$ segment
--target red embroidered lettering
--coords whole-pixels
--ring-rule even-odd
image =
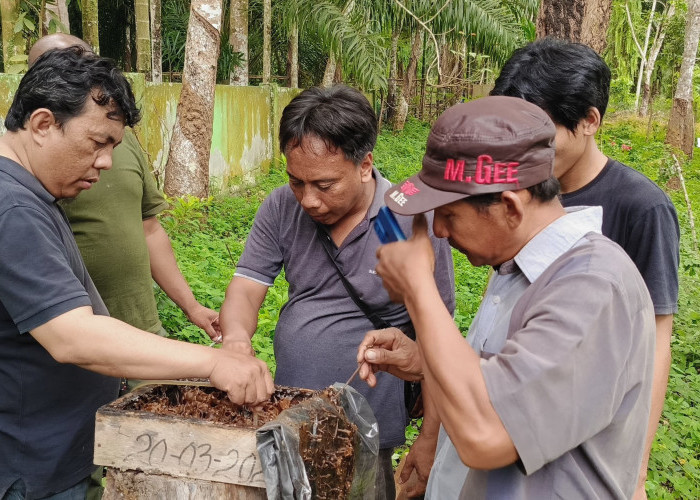
[[[492,165],[488,164],[494,160],[488,155],[480,155],[477,159],[475,182],[479,184],[491,184],[492,180],[491,176],[492,172]]]
[[[506,175],[506,183],[514,183],[517,185],[519,184],[517,176],[518,172],[517,168],[520,164],[517,162],[511,162],[507,164]]]
[[[407,196],[411,196],[416,194],[421,191],[417,188],[415,186],[412,182],[408,181],[406,181],[401,185],[400,190]]]
[[[462,182],[465,163],[464,160],[458,160],[455,165],[455,161],[453,159],[448,159],[446,162],[444,177],[445,180],[457,181]]]
[[[494,163],[493,183],[506,183],[506,179],[503,176],[506,170],[507,164],[500,162]]]

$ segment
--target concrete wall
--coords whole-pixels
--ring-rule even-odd
[[[277,138],[282,110],[300,90],[274,86],[240,87],[217,85],[215,95],[214,124],[209,166],[210,174],[210,185],[214,191],[225,190],[239,180],[250,181],[258,172],[265,171],[275,164],[280,155]],[[143,116],[141,122],[136,128],[136,132],[148,156],[151,165],[159,179],[163,179],[164,171],[181,88],[181,84],[167,83],[156,85],[146,82],[143,74],[127,74],[138,104],[141,108]],[[0,74],[0,117],[3,121],[22,75]]]

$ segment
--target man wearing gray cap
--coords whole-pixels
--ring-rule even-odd
[[[418,334],[416,343],[384,330],[369,331],[359,350],[360,376],[373,386],[376,371],[383,370],[405,379],[421,380],[446,433],[440,448],[450,445],[469,470],[464,484],[439,484],[439,498],[614,498],[629,498],[634,490],[641,460],[650,405],[655,328],[653,307],[646,286],[632,261],[619,246],[600,234],[602,215],[600,207],[564,209],[557,196],[559,185],[553,174],[555,127],[544,111],[524,100],[508,97],[489,97],[448,108],[431,129],[421,172],[386,192],[387,205],[399,214],[410,215],[435,210],[433,231],[467,256],[473,265],[491,265],[495,270],[465,343],[447,310],[439,302],[439,294],[432,276],[433,258],[424,216],[416,215],[411,240],[379,247],[377,271],[392,299],[405,304]]]

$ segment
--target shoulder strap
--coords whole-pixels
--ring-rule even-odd
[[[346,290],[352,299],[359,308],[367,317],[372,323],[376,329],[382,329],[391,327],[392,325],[378,315],[364,302],[360,299],[354,288],[343,274],[333,256],[330,237],[318,224],[317,226],[317,236],[321,243],[331,263],[332,263]]]

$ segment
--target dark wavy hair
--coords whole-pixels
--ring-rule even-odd
[[[107,116],[112,119],[119,119],[129,126],[134,126],[140,119],[140,111],[136,106],[134,96],[128,81],[111,60],[97,55],[78,46],[72,46],[67,48],[50,50],[41,55],[23,77],[15,94],[12,104],[5,120],[5,126],[10,132],[23,129],[28,119],[36,109],[45,108],[50,110],[60,125],[81,114],[89,96],[100,106],[114,106]]]
[[[343,85],[337,85],[330,88],[309,88],[298,95],[285,107],[281,118],[279,136],[280,150],[285,153],[288,148],[298,147],[306,136],[315,136],[323,140],[327,148],[332,151],[338,149],[342,150],[347,160],[359,165],[369,152],[373,150],[376,143],[378,131],[376,114],[366,97],[356,89]]]
[[[608,104],[611,73],[609,68],[602,58],[592,49],[585,45],[552,38],[545,38],[531,43],[517,50],[505,64],[490,95],[502,95],[522,98],[538,106],[548,113],[554,122],[574,132],[578,124],[587,114],[591,107],[598,109],[602,120]]]
[[[533,199],[537,200],[542,203],[551,201],[559,195],[560,189],[560,184],[557,178],[553,176],[546,180],[525,189],[532,195]],[[502,197],[502,192],[497,192],[467,197],[462,199],[465,202],[470,204],[480,212],[486,212],[488,207],[501,201]]]

